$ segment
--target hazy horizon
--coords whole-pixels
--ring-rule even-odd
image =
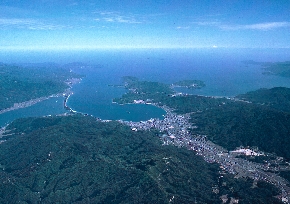
[[[18,63],[51,63],[64,64],[76,62],[80,62],[93,65],[104,63],[103,59],[112,56],[114,57],[119,56],[120,58],[127,57],[136,57],[143,58],[158,57],[162,58],[165,56],[172,54],[176,54],[181,56],[185,56],[189,58],[192,56],[222,56],[225,58],[233,58],[237,60],[252,60],[260,62],[275,62],[290,61],[290,49],[284,48],[241,48],[237,49],[229,48],[189,48],[185,49],[179,48],[171,49],[173,48],[161,48],[157,49],[143,48],[127,49],[121,48],[123,49],[95,49],[59,50],[11,50],[7,51],[0,50],[0,62],[9,64]]]

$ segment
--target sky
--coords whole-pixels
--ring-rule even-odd
[[[168,0],[49,0],[0,0],[0,50],[19,50],[73,49],[124,48],[244,48],[290,48],[290,0]]]

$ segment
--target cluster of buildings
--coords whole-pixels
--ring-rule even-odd
[[[202,156],[204,160],[210,163],[219,163],[222,172],[227,172],[235,175],[235,177],[248,177],[256,180],[263,180],[273,184],[281,190],[281,200],[286,203],[290,200],[290,188],[287,186],[288,182],[277,174],[268,171],[268,168],[263,164],[251,162],[241,158],[236,157],[237,155],[242,154],[248,156],[260,156],[261,154],[249,149],[243,148],[230,152],[220,146],[217,145],[208,140],[206,136],[200,135],[195,135],[190,131],[198,127],[192,126],[188,121],[190,118],[190,114],[180,115],[175,114],[172,109],[165,106],[161,106],[167,112],[163,120],[157,119],[151,119],[147,121],[136,122],[126,121],[120,121],[120,122],[130,126],[132,131],[156,129],[160,131],[160,137],[164,145],[168,145],[170,144],[181,147],[185,147],[196,152],[196,154]]]

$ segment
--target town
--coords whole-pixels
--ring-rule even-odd
[[[242,154],[246,155],[257,156],[263,155],[263,153],[257,153],[249,149],[242,149],[234,151],[228,151],[222,147],[215,144],[208,140],[205,135],[194,134],[194,129],[197,127],[189,123],[190,115],[195,113],[189,113],[182,115],[178,115],[173,112],[173,110],[165,106],[159,106],[158,104],[152,103],[152,104],[165,110],[167,114],[165,115],[163,120],[157,119],[151,119],[147,121],[134,122],[118,120],[122,123],[130,126],[132,131],[157,129],[160,133],[160,138],[164,145],[174,145],[180,147],[184,147],[195,152],[198,155],[202,156],[205,161],[211,163],[218,163],[221,169],[220,174],[229,173],[234,174],[236,178],[243,177],[247,177],[253,179],[254,181],[262,180],[272,184],[279,188],[281,191],[280,199],[285,203],[289,203],[290,199],[290,191],[289,182],[273,172],[278,172],[283,170],[290,171],[290,165],[281,167],[272,167],[268,164],[257,163],[248,161],[242,158],[236,156]]]

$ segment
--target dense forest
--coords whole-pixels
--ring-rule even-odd
[[[129,88],[129,92],[123,95],[121,99],[117,99],[114,101],[131,102],[135,99],[150,100],[160,105],[165,105],[174,109],[175,112],[179,114],[191,113],[191,122],[199,128],[194,130],[193,134],[198,134],[207,135],[210,140],[219,145],[229,150],[233,150],[240,146],[256,146],[263,151],[271,153],[275,153],[279,156],[285,157],[288,161],[290,158],[290,136],[289,138],[290,130],[290,89],[286,88],[278,87],[270,89],[262,89],[244,94],[242,94],[232,99],[210,97],[191,95],[184,95],[176,96],[171,93],[169,95],[165,84],[157,83],[154,84],[154,90],[164,90],[157,93],[148,91],[146,88],[148,84],[151,86],[153,82],[142,82],[135,78],[131,81],[127,80],[125,84]],[[147,90],[145,93],[139,90]]]
[[[236,98],[256,104],[265,106],[281,111],[286,112],[290,112],[290,90],[289,88],[281,87],[276,87],[271,89],[267,89],[265,88],[261,89],[236,96]]]
[[[198,156],[192,151],[172,146],[162,146],[157,132],[140,131],[136,132],[117,122],[100,122],[91,116],[74,115],[70,116],[17,119],[7,127],[9,137],[0,147],[0,203],[7,203],[54,203],[185,203],[221,203],[222,198],[229,202],[239,198],[239,203],[280,203],[274,196],[280,192],[271,185],[263,182],[253,183],[253,180],[244,178],[236,179],[230,174],[222,174],[218,165],[206,163],[202,157]]]
[[[289,136],[290,130],[290,114],[274,110],[258,105],[237,102],[233,104],[231,103],[198,113],[192,114],[191,117],[191,122],[195,124],[198,128],[194,132],[201,134],[206,134],[211,141],[224,147],[229,150],[233,150],[240,146],[256,146],[261,150],[266,152],[275,153],[279,156],[284,157],[289,160],[290,156],[289,147],[290,149],[290,140]]]
[[[269,184],[261,181],[254,181],[248,178],[235,179],[233,175],[224,173],[217,164],[209,164],[193,152],[186,149],[168,145],[161,145],[160,134],[157,130],[145,131],[132,131],[129,127],[117,122],[102,122],[90,116],[80,114],[75,115],[17,119],[7,127],[2,139],[7,141],[0,144],[0,203],[14,203],[18,201],[22,203],[167,203],[221,203],[222,199],[229,203],[237,199],[242,203],[280,203],[274,196],[280,193],[276,188]],[[230,99],[181,94],[176,94],[170,85],[157,82],[140,81],[134,77],[124,77],[124,85],[129,91],[120,98],[113,101],[120,103],[132,103],[136,100],[140,100],[170,107],[178,114],[191,113],[190,121],[196,128],[190,130],[193,135],[199,134],[206,135],[208,139],[230,150],[240,146],[255,146],[264,151],[276,154],[289,160],[290,134],[290,89],[286,88],[261,89],[254,92],[246,93]],[[81,77],[61,68],[56,72],[45,76],[35,68],[1,65],[1,83],[7,83],[0,90],[15,95],[20,93],[10,93],[9,84],[16,83],[14,90],[31,91],[28,97],[41,96],[68,88],[64,81],[69,77]],[[281,176],[289,180],[289,172],[281,172]],[[24,73],[21,78],[16,78],[27,69],[30,73]],[[5,100],[12,104],[13,99],[7,100],[7,94]],[[17,100],[24,99],[20,94]]]
[[[80,76],[69,71],[69,69],[65,69],[60,67],[55,67],[52,65],[48,67],[32,67],[0,64],[0,110],[11,107],[14,103],[18,103],[41,97],[47,97],[53,94],[63,93],[65,89],[70,87],[65,83],[68,79],[73,78],[78,78],[82,76]]]

